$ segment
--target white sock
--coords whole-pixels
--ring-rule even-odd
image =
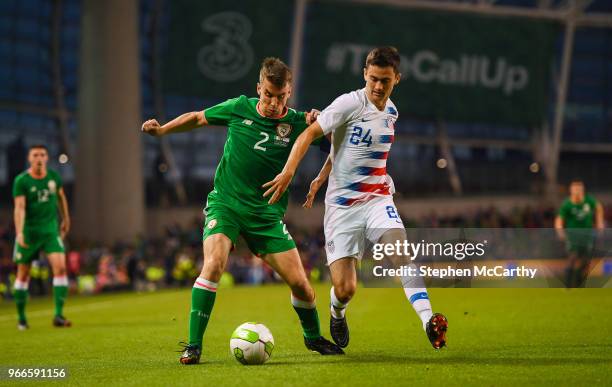
[[[53,286],[67,286],[69,285],[68,278],[65,274],[64,276],[54,276],[53,279]]]
[[[196,288],[212,292],[216,292],[217,291],[218,283],[210,281],[207,280],[202,277],[198,277],[195,281],[193,287]]]
[[[13,286],[15,290],[28,290],[29,285],[29,281],[21,281],[16,279]]]
[[[426,325],[428,321],[429,321],[433,314],[431,304],[427,292],[425,288],[403,288],[406,296],[413,307],[415,311],[421,320],[423,325],[423,329],[426,329]]]
[[[330,309],[332,317],[337,318],[335,319],[340,319],[344,318],[346,310],[348,303],[342,303],[336,296],[335,291],[333,286],[330,291]]]
[[[297,307],[295,308],[311,309],[315,309],[316,307],[316,303],[314,300],[311,302],[305,301],[300,299],[293,295],[293,292],[291,295],[291,300],[292,306]]]

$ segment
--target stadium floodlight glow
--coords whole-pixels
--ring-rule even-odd
[[[68,155],[64,153],[61,153],[59,156],[58,160],[60,164],[64,164],[68,163],[69,159]]]
[[[438,168],[443,169],[447,167],[447,160],[445,158],[441,158],[437,160],[436,165]]]
[[[534,162],[530,164],[529,168],[530,172],[534,173],[534,174],[539,172],[540,168],[539,163],[535,162]]]

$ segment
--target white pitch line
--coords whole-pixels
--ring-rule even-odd
[[[104,301],[91,303],[84,305],[71,307],[67,306],[65,309],[69,314],[78,313],[85,311],[94,310],[108,307],[116,303],[116,301],[109,301]],[[27,313],[28,317],[39,317],[52,316],[54,313],[51,306],[48,310],[41,310]],[[0,316],[0,322],[12,321],[16,318],[15,316],[11,314],[12,315]]]

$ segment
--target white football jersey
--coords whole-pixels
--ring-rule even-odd
[[[365,89],[361,89],[340,96],[330,105],[322,111],[317,120],[326,135],[332,132],[332,142],[331,155],[333,164],[329,178],[325,204],[333,206],[350,206],[355,203],[366,201],[374,197],[392,195],[394,191],[393,181],[386,171],[387,158],[394,140],[394,125],[398,117],[398,111],[393,103],[389,98],[383,111],[379,111],[375,105],[368,100]]]

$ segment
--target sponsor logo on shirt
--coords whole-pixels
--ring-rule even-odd
[[[288,138],[284,138],[277,136],[275,136],[274,139],[274,143],[281,146],[286,147],[289,145],[290,141],[290,139]]]
[[[207,226],[207,228],[212,230],[217,224],[217,220],[215,219],[211,219],[213,220],[210,220]]]
[[[243,124],[251,126],[249,125],[252,125],[253,121],[248,119],[244,119],[242,122]]]

